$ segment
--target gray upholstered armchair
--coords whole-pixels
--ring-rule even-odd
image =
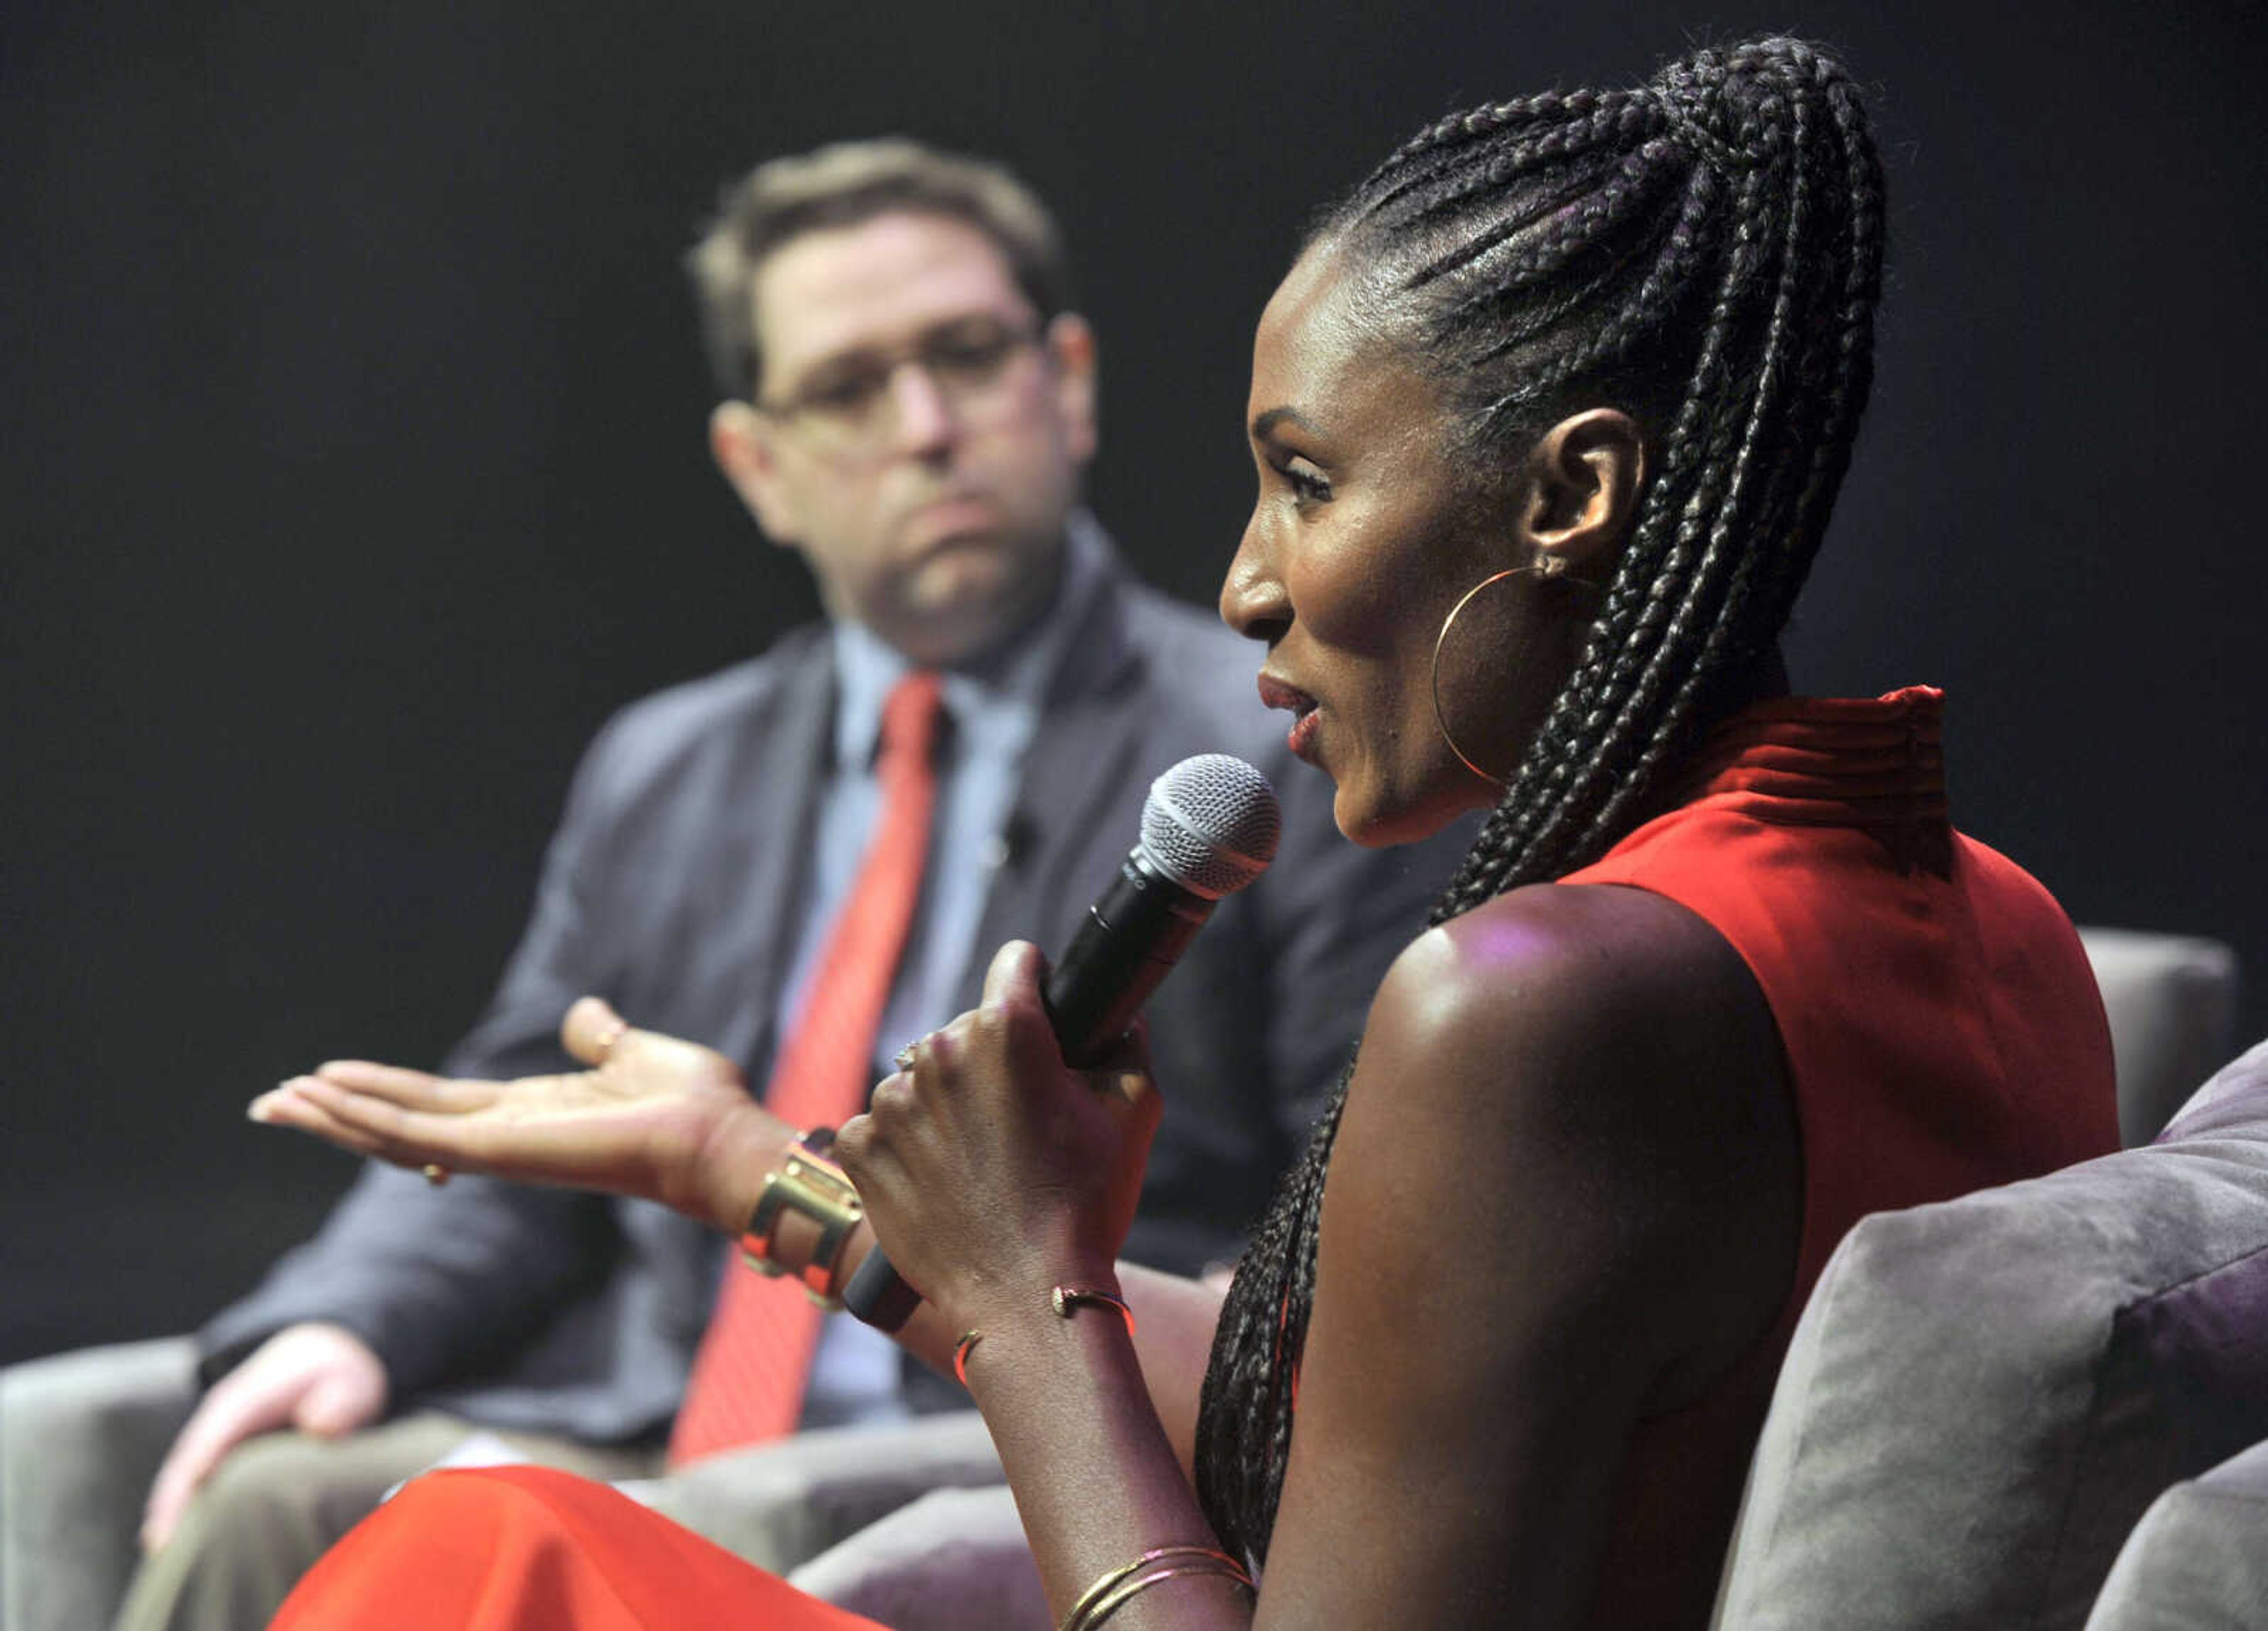
[[[1720,1596],[1718,1625],[1749,1631],[1833,1626],[1856,1631],[2014,1627],[2126,1631],[2162,1625],[2268,1625],[2268,1042],[2261,1043],[2199,1089],[2154,1143],[1956,1200],[1862,1219],[1830,1259],[1800,1320],[1757,1449]],[[2163,1619],[2172,1582],[2201,1619]]]
[[[743,1531],[764,1513],[790,1516],[796,1529],[797,1583],[905,1631],[1045,1631],[1048,1616],[1012,1507],[973,1416],[863,1442],[795,1442],[718,1466],[674,1514],[736,1549],[749,1551]],[[0,1631],[91,1631],[109,1622],[131,1569],[140,1504],[160,1458],[193,1403],[192,1355],[186,1337],[68,1353],[0,1370]],[[1843,1380],[1837,1324],[1817,1328],[1859,1278],[1852,1262],[1921,1229],[1958,1235],[1973,1216],[2008,1216],[2007,1200],[1974,1196],[1934,1223],[1928,1208],[1863,1225],[1808,1315],[1766,1436],[1729,1574],[1724,1626],[1849,1624],[1850,1597],[1828,1597],[1837,1613],[1808,1618],[1772,1606],[1823,1600],[1794,1587],[1845,1579],[1828,1561],[1889,1550],[1927,1576],[1945,1554],[1927,1523],[1889,1524],[1948,1497],[1955,1468],[1978,1466],[1976,1477],[2021,1481],[2013,1462],[1954,1455],[1984,1442],[1926,1400],[1885,1404],[1879,1448],[1859,1453],[1840,1494],[1822,1495],[1812,1458],[1790,1455],[1790,1433],[1832,1395],[1817,1379]],[[2146,1142],[2228,1047],[2235,971],[2227,948],[2191,938],[2090,929],[2081,931],[2105,996],[2117,1049],[2122,1126],[2129,1144]],[[2121,1541],[2152,1499],[2178,1479],[2191,1479],[2135,1538],[2159,1537],[2121,1569],[2128,1597],[2143,1603],[2165,1574],[2150,1561],[2205,1527],[2198,1513],[2231,1510],[2228,1489],[2253,1490],[2257,1515],[2264,1469],[2241,1458],[2216,1473],[2204,1447],[2163,1455],[2101,1507],[2085,1547],[2058,1551],[2058,1606],[2083,1617]],[[2254,1214],[2268,1243],[2268,1050],[2256,1050],[2198,1097],[2191,1118],[2233,1091],[2252,1117],[2202,1156],[2188,1143],[2200,1122],[2184,1121],[2180,1145],[2109,1159],[2177,1188],[2210,1165],[2239,1234]],[[2098,1193],[2093,1164],[2042,1182],[2080,1195],[2073,1222],[2125,1202],[2123,1177]],[[2228,1244],[2222,1234],[2182,1234],[2195,1220],[2166,1218],[2169,1262]],[[2018,1379],[1997,1393],[2009,1430],[2038,1416],[2041,1395]],[[2040,1228],[2029,1236],[2047,1266],[2062,1263],[2084,1229]],[[1948,1612],[1934,1619],[1894,1615],[1883,1623],[1962,1627],[2035,1622]],[[2101,1620],[2093,1631],[2134,1631],[2156,1620]],[[1761,1528],[1765,1507],[1803,1518],[1795,1524]],[[1956,1311],[1976,1294],[1950,1282],[1942,1295]],[[2268,1301],[2256,1306],[2255,1340],[2268,1340]],[[1893,1333],[1922,1329],[1884,1315],[1878,1323]],[[1978,1517],[1977,1545],[2001,1531]],[[2038,1545],[2008,1530],[2008,1545]]]

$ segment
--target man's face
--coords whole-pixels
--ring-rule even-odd
[[[831,614],[859,620],[917,662],[946,662],[996,644],[1037,612],[1053,589],[1066,516],[1094,444],[1093,342],[1081,320],[1064,315],[1043,331],[999,250],[977,229],[946,217],[897,212],[794,238],[762,264],[755,283],[755,325],[764,364],[755,405],[726,402],[712,419],[712,445],[719,464],[774,540],[797,547],[813,568]]]

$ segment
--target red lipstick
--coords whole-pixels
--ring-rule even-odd
[[[1287,735],[1287,746],[1295,755],[1309,762],[1314,762],[1315,738],[1319,727],[1319,705],[1314,697],[1279,678],[1264,672],[1258,676],[1258,691],[1263,705],[1271,709],[1283,709],[1295,715]]]

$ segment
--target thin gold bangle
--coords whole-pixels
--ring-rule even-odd
[[[1050,1302],[1053,1312],[1068,1321],[1082,1304],[1108,1307],[1116,1311],[1124,1320],[1129,1335],[1135,1332],[1135,1317],[1130,1305],[1122,1296],[1104,1289],[1059,1283],[1051,1289]]]
[[[1254,1590],[1248,1576],[1233,1562],[1205,1558],[1186,1563],[1159,1568],[1123,1582],[1093,1605],[1085,1619],[1074,1627],[1067,1627],[1064,1631],[1094,1631],[1129,1601],[1152,1586],[1178,1576],[1204,1575],[1230,1578],[1247,1592]]]
[[[1123,1319],[1130,1339],[1135,1331],[1135,1315],[1124,1297],[1105,1289],[1060,1283],[1051,1289],[1050,1304],[1057,1316],[1069,1321],[1082,1305],[1103,1306],[1115,1310]],[[955,1378],[965,1389],[968,1386],[966,1368],[969,1352],[983,1336],[981,1330],[972,1329],[963,1332],[956,1341],[953,1355],[953,1366]]]
[[[1149,1549],[1130,1561],[1108,1571],[1091,1584],[1066,1613],[1058,1631],[1079,1631],[1088,1623],[1099,1599],[1129,1576],[1146,1566],[1167,1558],[1186,1556],[1213,1561],[1243,1576],[1243,1569],[1228,1554],[1218,1549],[1197,1545],[1173,1545]]]

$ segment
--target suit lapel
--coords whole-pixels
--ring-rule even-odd
[[[1129,636],[1123,577],[1113,560],[1079,618],[1021,766],[1007,856],[994,877],[959,993],[962,1008],[976,1007],[990,959],[1005,940],[1034,938],[1052,954],[1059,951],[1091,893],[1096,850],[1130,848],[1136,834],[1108,831],[1109,807],[1127,782],[1117,768],[1136,746],[1144,724],[1141,709],[1129,704],[1128,693],[1138,687],[1142,658]]]
[[[748,740],[756,756],[740,767],[733,779],[739,808],[729,816],[735,877],[718,877],[713,896],[701,909],[723,914],[717,935],[731,950],[707,965],[728,984],[710,993],[706,1005],[724,1022],[720,1048],[742,1062],[759,1093],[778,1045],[778,999],[803,914],[818,803],[814,791],[826,773],[835,700],[835,680],[830,646],[822,629],[794,655],[771,702],[773,722],[753,731]]]

